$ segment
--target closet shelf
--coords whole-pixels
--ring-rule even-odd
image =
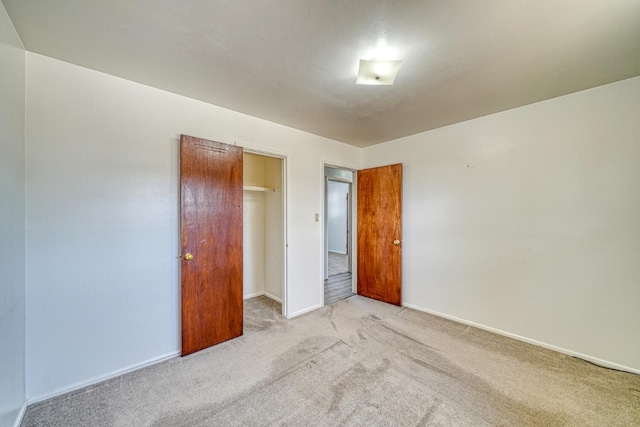
[[[243,190],[248,191],[267,192],[275,192],[278,190],[275,188],[264,187],[254,186],[243,186]]]

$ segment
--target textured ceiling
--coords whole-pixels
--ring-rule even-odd
[[[445,0],[399,1],[354,0],[344,1],[310,0],[207,0],[2,0],[27,49],[32,51],[354,145],[367,146],[511,108],[640,75],[640,0]],[[394,86],[355,86],[358,59],[371,59],[375,56],[405,60]]]

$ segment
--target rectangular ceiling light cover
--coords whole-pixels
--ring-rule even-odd
[[[393,85],[399,70],[404,60],[383,61],[375,60],[361,60],[360,60],[358,76],[356,80],[356,84],[369,85]]]

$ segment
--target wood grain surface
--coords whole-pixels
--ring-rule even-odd
[[[357,249],[357,290],[360,295],[401,306],[402,265],[402,244],[395,245],[394,240],[402,240],[402,164],[392,165],[357,171],[357,222],[358,226]]]
[[[181,225],[182,335],[182,352],[183,356],[241,335],[243,331],[243,192],[242,186],[243,172],[242,148],[225,144],[182,135],[180,142]],[[193,254],[193,261],[184,260],[187,253]]]

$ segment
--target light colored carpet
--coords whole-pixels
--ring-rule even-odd
[[[262,296],[245,303],[245,336],[183,358],[176,358],[28,408],[23,426],[339,426],[640,426],[640,376],[601,368],[574,358],[422,313],[355,296],[297,318],[285,321],[278,313],[279,306]]]

